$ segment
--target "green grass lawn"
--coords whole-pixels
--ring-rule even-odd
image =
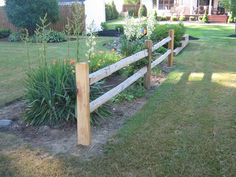
[[[7,103],[11,102],[18,98],[22,97],[24,90],[23,83],[27,69],[29,68],[25,44],[18,42],[14,43],[4,42],[0,42],[0,64],[1,62],[0,69],[1,73],[0,74],[0,85],[1,83],[0,92],[1,95],[0,100],[0,107]],[[68,55],[67,54],[67,42],[64,43],[50,44],[49,43],[47,51],[48,60],[51,61],[61,59],[66,59]],[[38,55],[39,51],[39,45],[34,43],[30,43],[30,60],[31,64],[35,66],[39,64],[39,59]],[[112,41],[112,38],[97,38],[97,50],[109,50],[102,45],[106,43]],[[75,60],[76,56],[76,48],[75,41],[70,43],[70,58]],[[85,53],[87,49],[84,38],[83,40],[82,38],[80,46],[81,59],[85,59]]]
[[[14,143],[23,141],[12,134],[0,133],[0,176],[19,176],[30,177],[34,176],[41,177],[49,176],[58,177],[71,177],[75,176],[82,177],[129,177],[147,177],[151,176],[182,177],[235,177],[236,173],[236,66],[235,51],[236,39],[225,37],[233,32],[233,27],[220,27],[214,26],[211,31],[211,26],[207,27],[207,32],[205,26],[192,26],[187,28],[190,34],[202,39],[198,41],[191,41],[189,46],[175,60],[177,66],[174,71],[170,73],[166,82],[158,88],[144,107],[131,119],[126,124],[112,140],[105,146],[106,152],[104,156],[98,157],[88,161],[84,161],[76,157],[66,154],[61,154],[53,157],[41,158],[40,153],[32,147],[26,146],[15,146]]]

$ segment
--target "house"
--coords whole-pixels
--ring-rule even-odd
[[[146,5],[147,9],[150,10],[155,9],[159,15],[164,15],[168,16],[173,15],[193,15],[204,14],[206,10],[209,12],[209,15],[221,15],[225,14],[224,9],[221,8],[220,0],[141,0],[142,4]]]
[[[106,19],[105,12],[105,0],[59,0],[59,5],[71,5],[75,3],[79,3],[84,4],[85,8],[85,12],[86,20],[85,18],[86,30],[93,22],[97,31],[99,31],[101,28],[101,24],[103,21],[104,23]]]

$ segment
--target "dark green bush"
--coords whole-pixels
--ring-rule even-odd
[[[9,37],[9,36],[11,33],[10,29],[4,29],[0,28],[0,39],[3,38]]]
[[[106,20],[113,20],[118,18],[119,16],[119,14],[116,8],[116,6],[114,2],[113,0],[111,4],[106,4],[105,6],[106,16]]]
[[[21,35],[23,35],[19,32],[15,32],[11,34],[10,34],[8,38],[8,41],[11,42],[17,42],[21,41]]]
[[[177,21],[178,19],[178,17],[176,16],[171,16],[171,21]]]
[[[139,11],[138,12],[138,16],[141,17],[147,17],[147,9],[145,5],[140,5]]]
[[[151,39],[155,42],[157,42],[167,37],[168,37],[168,33],[170,29],[174,29],[175,33],[175,39],[174,44],[175,42],[175,48],[180,46],[180,41],[182,40],[182,36],[184,35],[186,30],[183,24],[181,23],[176,25],[172,24],[158,25],[156,25],[154,32],[152,34]]]
[[[48,22],[52,22],[52,23],[56,22],[59,18],[59,10],[58,1],[56,0],[30,0],[32,1],[26,0],[6,0],[6,5],[5,7],[8,18],[16,27],[29,29],[28,30],[31,35],[32,35],[37,26],[35,25],[40,23],[40,17],[44,17],[46,13]]]
[[[121,33],[122,35],[124,32],[124,26],[122,25],[116,25],[115,28],[115,30]]]
[[[75,109],[76,101],[76,89],[75,78],[74,61],[72,62],[59,61],[53,64],[43,65],[28,72],[26,82],[26,93],[25,97],[27,106],[25,111],[24,120],[28,123],[32,125],[50,125],[52,126],[67,122],[72,122],[76,121]],[[91,86],[90,91],[90,99],[93,100],[103,93],[100,82]],[[97,120],[97,116],[101,118],[108,113],[106,109],[100,108],[93,114],[91,119],[92,123]]]
[[[157,19],[159,21],[167,21],[168,20],[166,16],[158,16]]]

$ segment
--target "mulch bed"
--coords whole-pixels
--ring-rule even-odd
[[[96,34],[99,36],[108,37],[119,37],[121,35],[118,31],[114,30],[102,30],[104,31],[100,31]]]
[[[231,34],[233,35],[229,35],[228,37],[236,37],[236,34]]]
[[[201,39],[193,36],[189,36],[189,40],[198,40]]]

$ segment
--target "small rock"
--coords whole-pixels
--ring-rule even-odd
[[[14,122],[12,120],[2,119],[4,120],[0,120],[0,128],[7,128]]]

